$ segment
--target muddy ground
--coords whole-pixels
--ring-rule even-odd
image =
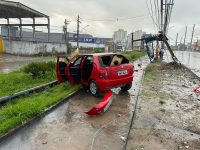
[[[119,150],[124,148],[125,142],[125,138],[127,135],[130,125],[131,116],[133,112],[140,85],[143,72],[148,63],[148,58],[138,59],[135,63],[134,61],[136,71],[134,75],[134,80],[132,88],[127,92],[121,93],[119,88],[114,90],[116,94],[113,97],[113,101],[110,107],[107,112],[99,116],[95,117],[91,117],[87,116],[84,112],[90,109],[95,104],[100,102],[102,98],[96,98],[84,92],[83,90],[71,98],[64,104],[42,118],[38,121],[20,130],[12,136],[0,142],[0,149],[3,150]]]
[[[151,73],[145,77],[142,87],[142,92],[139,97],[135,116],[131,130],[128,142],[127,150],[138,150],[142,149],[149,150],[177,150],[181,149],[183,150],[187,149],[192,150],[200,150],[200,95],[194,93],[192,90],[194,87],[200,85],[200,81],[194,77],[191,73],[184,69],[172,64],[166,64],[154,63],[150,65],[159,71],[155,73]]]

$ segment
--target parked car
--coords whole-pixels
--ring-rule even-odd
[[[114,87],[121,87],[122,90],[125,91],[129,90],[131,88],[133,79],[133,72],[134,68],[133,64],[129,63],[128,59],[126,59],[123,55],[114,53],[96,53],[94,54],[87,54],[79,55],[75,57],[70,60],[65,56],[58,56],[57,59],[56,71],[57,73],[57,79],[59,83],[66,81],[70,82],[72,84],[77,84],[81,83],[84,89],[89,89],[92,95],[97,96],[99,96],[100,92],[104,92]]]

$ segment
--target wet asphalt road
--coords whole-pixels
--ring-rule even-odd
[[[45,61],[50,61],[50,60],[54,61],[55,59],[56,58],[48,57],[30,57],[18,56],[6,54],[0,54],[0,73],[6,73],[19,67],[32,62]]]
[[[84,112],[90,109],[96,103],[100,102],[101,98],[95,98],[88,94],[83,91],[81,91],[67,102],[62,105],[42,118],[38,121],[20,130],[12,136],[1,142],[0,146],[0,150],[67,150],[65,149],[74,150],[103,150],[118,150],[122,149],[125,143],[121,137],[126,137],[130,124],[131,118],[131,114],[133,113],[137,95],[139,94],[139,87],[144,69],[148,63],[148,58],[143,58],[134,63],[136,71],[134,75],[134,80],[132,88],[128,92],[124,93],[120,93],[120,89],[115,89],[115,92],[119,94],[113,96],[113,101],[110,107],[107,112],[100,116],[94,117],[88,117]],[[138,67],[138,63],[142,63],[142,67]]]

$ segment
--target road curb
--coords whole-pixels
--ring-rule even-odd
[[[28,120],[24,123],[15,127],[12,129],[7,133],[1,136],[0,137],[0,144],[1,144],[9,137],[13,135],[18,132],[25,127],[27,127],[27,126],[32,124],[41,119],[46,115],[51,112],[57,108],[62,104],[66,102],[76,94],[80,92],[82,89],[83,88],[79,89],[73,92],[64,98],[60,101],[46,109],[45,111],[40,114],[36,116],[31,119]]]
[[[141,95],[141,91],[143,82],[146,69],[146,67],[143,72],[139,87],[138,95],[136,97],[136,101],[133,113],[132,112],[130,119],[131,117],[131,121],[129,125],[128,132],[126,136],[126,140],[124,145],[123,146],[123,150],[126,150],[127,148],[129,137],[133,124],[134,120],[136,116],[136,112],[138,107],[139,97]]]

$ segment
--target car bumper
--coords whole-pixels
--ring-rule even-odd
[[[120,79],[116,79],[112,80],[108,79],[104,79],[98,80],[96,81],[98,85],[100,91],[105,91],[112,88],[117,87],[123,86],[124,85],[133,81],[133,76],[129,76],[131,77],[128,77]]]

